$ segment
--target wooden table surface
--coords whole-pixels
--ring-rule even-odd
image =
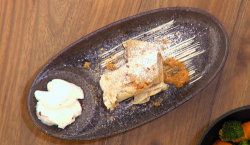
[[[0,110],[0,145],[40,145],[65,144],[116,145],[137,145],[141,144],[150,145],[194,145],[198,144],[200,138],[209,125],[221,115],[230,110],[250,103],[250,0],[40,0],[1,0],[0,3]],[[41,68],[55,55],[67,46],[82,37],[104,26],[127,17],[155,9],[175,6],[195,7],[209,12],[219,19],[227,30],[230,42],[230,49],[227,61],[224,67],[217,77],[202,91],[190,100],[179,107],[159,118],[151,122],[132,130],[104,139],[89,141],[67,141],[54,138],[47,135],[41,131],[34,125],[29,116],[27,109],[27,97],[29,88],[33,80]]]

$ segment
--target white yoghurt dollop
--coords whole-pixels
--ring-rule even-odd
[[[45,124],[50,125],[48,126],[54,125],[58,125],[58,127],[63,129],[68,125],[74,122],[76,117],[80,115],[82,111],[82,107],[77,99],[82,99],[84,98],[84,94],[82,89],[74,84],[68,82],[60,79],[54,79],[48,83],[47,86],[48,91],[44,91],[36,90],[34,94],[36,99],[38,100],[36,107],[36,111],[38,118],[39,119]]]

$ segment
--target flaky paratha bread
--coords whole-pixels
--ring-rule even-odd
[[[128,62],[132,61],[134,59],[156,52],[160,52],[161,49],[160,46],[149,42],[145,42],[137,40],[129,40],[125,42],[123,42],[123,45],[125,49],[125,55]],[[167,89],[167,84],[164,83],[163,77],[162,75],[162,79],[160,83],[156,85],[146,89],[145,92],[138,94],[134,96],[134,100],[130,103],[137,104],[141,104],[149,101],[150,100],[150,96],[154,95],[162,91]]]
[[[156,52],[151,54],[140,57],[137,59],[133,59],[123,66],[114,71],[105,73],[101,77],[100,81],[100,85],[103,91],[103,99],[104,103],[107,108],[112,110],[122,101],[133,96],[137,96],[139,97],[134,99],[133,103],[137,104],[138,103],[145,102],[148,100],[148,96],[151,95],[151,91],[153,92],[157,92],[163,88],[167,87],[162,87],[163,77],[163,70],[162,57],[160,52]]]

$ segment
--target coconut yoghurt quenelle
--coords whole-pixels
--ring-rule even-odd
[[[38,100],[36,107],[36,112],[38,119],[39,119],[45,124],[50,126],[53,125],[58,125],[58,128],[62,128],[63,129],[68,125],[74,122],[76,117],[77,117],[82,114],[82,109],[81,105],[78,100],[78,99],[82,99],[84,98],[84,94],[82,89],[76,85],[60,79],[54,79],[48,83],[47,86],[47,90],[49,91],[44,91],[36,90],[34,94],[36,99]]]

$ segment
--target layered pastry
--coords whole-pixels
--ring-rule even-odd
[[[161,53],[155,51],[154,53],[143,56],[129,60],[125,65],[112,72],[108,72],[102,75],[100,81],[100,85],[103,91],[103,97],[104,103],[108,109],[112,110],[122,101],[126,99],[134,96],[133,104],[143,103],[148,101],[150,96],[168,88],[164,83],[162,58]]]

